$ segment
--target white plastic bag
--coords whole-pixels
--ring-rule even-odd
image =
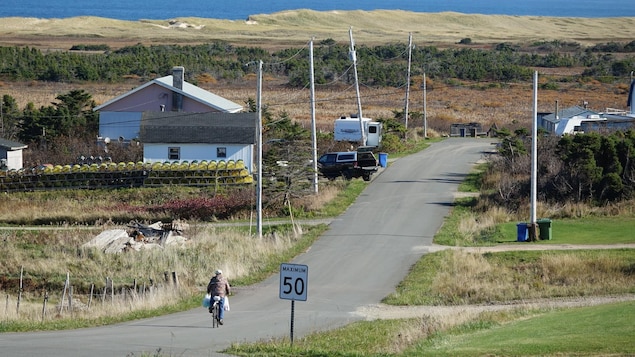
[[[202,306],[206,308],[209,308],[211,303],[211,296],[210,294],[206,294],[202,302]]]
[[[223,307],[224,311],[230,311],[230,308],[228,296],[225,297],[224,305]]]

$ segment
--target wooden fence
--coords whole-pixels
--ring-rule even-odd
[[[157,282],[151,278],[140,283],[135,278],[132,284],[116,284],[114,280],[108,277],[105,278],[105,282],[102,287],[98,288],[92,283],[88,294],[76,294],[71,283],[71,278],[68,272],[66,278],[62,291],[58,293],[44,291],[42,298],[41,321],[44,321],[53,312],[58,318],[67,315],[72,316],[75,311],[91,309],[96,301],[103,305],[109,303],[113,304],[121,302],[132,301],[143,299],[156,293],[163,289],[179,289],[179,282],[177,273],[165,271],[162,282]],[[23,275],[24,271],[21,267],[20,275],[20,279],[15,312],[18,320],[20,319],[21,310],[21,305],[23,297]],[[10,307],[10,295],[7,293],[5,307],[5,319],[7,321]],[[53,307],[48,306],[51,299],[51,293],[55,295],[57,301]]]

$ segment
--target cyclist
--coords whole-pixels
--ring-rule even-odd
[[[223,275],[221,269],[215,271],[215,275],[211,279],[207,287],[207,293],[212,296],[212,302],[214,296],[220,296],[219,317],[219,324],[223,326],[224,309],[225,301],[225,297],[229,295],[231,291],[230,285],[227,279]],[[212,312],[211,305],[209,311]]]

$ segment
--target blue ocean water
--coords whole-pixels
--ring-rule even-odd
[[[396,9],[417,12],[441,12],[450,11],[471,14],[490,14],[532,16],[579,17],[585,18],[608,17],[635,17],[635,2],[631,0],[527,0],[521,1],[499,0],[368,0],[357,1],[343,0],[210,0],[24,0],[18,0],[0,7],[0,17],[65,18],[79,16],[95,16],[123,20],[156,19],[162,20],[180,17],[193,17],[235,20],[245,20],[249,15],[265,14],[294,9],[310,9],[319,11],[338,10],[357,10]]]

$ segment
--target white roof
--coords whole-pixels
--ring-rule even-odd
[[[590,115],[588,116],[574,116],[570,118],[561,119],[557,124],[555,131],[557,135],[561,136],[565,134],[573,134],[575,127],[580,126],[582,122],[589,121],[599,121],[606,120],[606,118],[601,117],[598,115]]]
[[[236,113],[242,111],[243,107],[236,103],[196,86],[184,81],[183,84],[183,89],[181,90],[173,86],[173,75],[168,75],[151,81],[117,97],[116,97],[92,110],[97,111],[125,97],[142,90],[147,87],[156,84],[166,88],[167,89],[173,91],[191,99],[197,101],[222,112],[231,113]]]

